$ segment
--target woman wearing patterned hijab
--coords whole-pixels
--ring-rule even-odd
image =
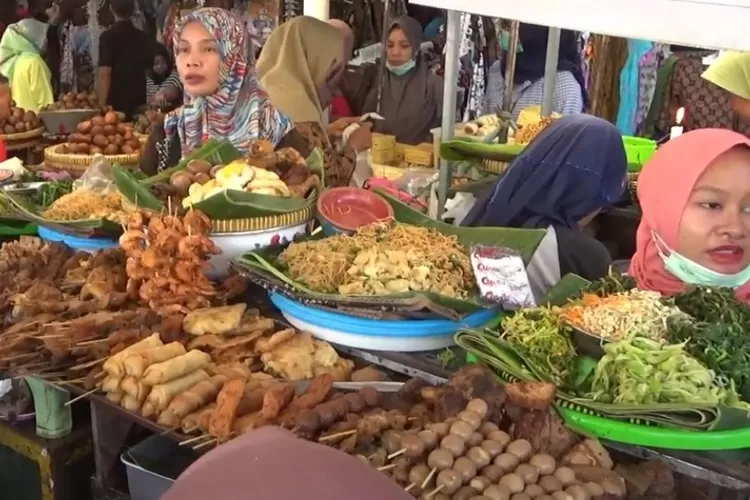
[[[183,19],[173,36],[176,64],[185,93],[183,106],[167,114],[162,127],[157,127],[150,137],[141,160],[141,169],[149,175],[177,163],[181,157],[190,154],[210,138],[228,140],[243,154],[247,154],[252,141],[266,140],[278,147],[289,145],[283,143],[293,128],[291,121],[271,104],[267,95],[260,87],[253,68],[249,63],[247,37],[241,22],[229,11],[216,8],[202,8],[194,11]],[[299,151],[305,157],[310,151]]]

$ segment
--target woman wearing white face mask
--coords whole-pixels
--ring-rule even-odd
[[[639,288],[671,295],[682,292],[689,285],[717,286],[735,289],[738,299],[750,303],[750,140],[741,134],[722,129],[700,129],[688,133],[664,145],[644,167],[639,177],[638,196],[643,214],[637,234],[637,250],[632,260],[629,272],[637,281]]]
[[[402,16],[392,22],[387,44],[387,70],[382,87],[380,113],[385,119],[374,124],[374,131],[396,136],[398,142],[412,145],[431,141],[430,129],[440,126],[442,115],[443,79],[431,72],[420,56],[419,50],[423,39],[423,30],[419,22],[409,16]],[[364,112],[373,112],[377,110],[378,92],[376,84],[365,99]]]

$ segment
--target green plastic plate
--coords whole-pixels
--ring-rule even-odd
[[[607,440],[654,448],[663,448],[677,450],[706,451],[718,451],[740,449],[750,447],[750,428],[728,430],[706,431],[690,431],[664,427],[641,425],[613,420],[597,416],[585,414],[574,410],[558,407],[558,411],[569,427],[579,433]]]

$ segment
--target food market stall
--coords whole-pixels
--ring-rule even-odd
[[[464,12],[549,26],[637,39],[658,40],[683,45],[739,50],[750,50],[750,42],[742,36],[743,27],[750,18],[750,6],[741,1],[685,0],[631,0],[610,5],[605,9],[591,0],[561,3],[550,0],[537,0],[526,2],[501,2],[489,3],[476,1],[444,0],[418,0],[413,3],[447,10],[445,88],[443,109],[455,109],[456,82],[460,33],[460,13]],[[438,200],[442,209],[450,183],[450,169],[443,163],[440,170],[441,174]],[[443,119],[444,140],[452,138],[455,120],[455,115],[446,112]],[[547,68],[556,67],[552,60],[557,55],[557,46],[552,43],[548,45]],[[553,82],[554,72],[548,72],[544,82]],[[555,39],[553,28],[550,38],[551,42]],[[709,24],[705,19],[713,19]]]

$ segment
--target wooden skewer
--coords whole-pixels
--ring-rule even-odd
[[[198,446],[193,447],[193,450],[197,450],[212,444],[216,444],[218,443],[220,439],[219,438],[215,438],[210,440],[203,443],[196,445]]]
[[[177,444],[180,446],[185,446],[205,439],[211,436],[207,434],[202,434],[202,435],[182,441]]]
[[[409,492],[411,490],[418,485],[416,484],[418,483],[411,483],[405,487],[405,492]]]
[[[166,429],[159,434],[159,436],[163,436],[180,429],[180,426],[176,426],[171,428]]]
[[[193,432],[199,428],[198,424],[194,426],[184,430],[182,431],[186,434],[189,434]]]
[[[423,482],[420,486],[421,490],[422,488],[423,490],[432,479],[437,471],[437,467],[433,467]]]
[[[104,362],[107,358],[108,360],[108,356],[99,359],[84,363],[77,365],[74,366],[69,368],[70,371],[76,371],[92,367],[98,364]]]
[[[72,399],[68,400],[64,405],[65,407],[69,406],[78,401],[98,391],[100,389],[97,387]]]
[[[105,338],[101,339],[91,340],[79,342],[76,343],[76,346],[86,346],[95,344],[99,343],[108,342],[109,340],[108,338]]]
[[[382,472],[384,472],[392,469],[398,466],[398,464],[394,464],[385,465],[377,468],[376,470]]]
[[[426,500],[428,500],[432,498],[444,489],[445,485],[440,485],[432,491],[428,493],[425,497]]]
[[[387,459],[390,460],[397,457],[401,455],[407,451],[407,448],[403,448],[387,456]]]
[[[339,432],[321,437],[318,440],[318,442],[326,442],[349,436],[356,434],[357,430],[353,428],[353,430]]]

